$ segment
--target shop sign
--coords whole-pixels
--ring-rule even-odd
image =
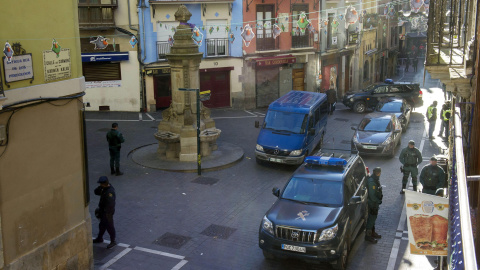
[[[61,49],[58,55],[52,50],[44,51],[43,53],[44,73],[45,81],[51,81],[70,78],[71,76],[71,66],[70,49]]]
[[[3,64],[4,68],[5,82],[8,83],[24,80],[32,79],[32,81],[34,77],[32,57],[32,54],[25,54],[23,55],[15,55],[11,57],[11,61],[8,62],[6,57],[3,57]]]
[[[291,64],[296,63],[296,58],[292,56],[290,57],[276,58],[260,59],[256,60],[256,65],[259,66],[271,66],[276,65]]]
[[[358,40],[358,33],[350,32],[349,35],[349,44],[356,44]]]
[[[117,87],[121,87],[121,80],[115,80],[111,81],[95,81],[85,82],[86,88],[104,88]]]

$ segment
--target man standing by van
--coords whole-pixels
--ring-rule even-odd
[[[403,173],[402,185],[402,189],[399,194],[404,194],[404,190],[408,182],[409,175],[411,174],[413,187],[413,191],[417,191],[417,184],[418,166],[422,161],[422,157],[421,153],[415,146],[415,142],[412,140],[410,140],[407,147],[402,150],[399,159],[402,164],[401,168],[401,172]]]
[[[337,98],[335,89],[331,88],[330,89],[326,91],[327,99],[327,100],[329,104],[329,114],[332,115],[334,110],[335,110],[335,105],[337,101]]]
[[[378,235],[375,231],[375,222],[377,218],[379,209],[379,205],[382,204],[383,195],[382,188],[380,184],[379,180],[381,173],[381,167],[376,167],[373,171],[372,176],[371,174],[367,181],[368,189],[368,216],[366,226],[366,230],[365,241],[373,243],[377,243],[376,239],[380,239],[382,235]]]

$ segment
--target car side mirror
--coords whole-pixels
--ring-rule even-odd
[[[353,130],[357,130],[357,128],[353,126],[350,128]]]
[[[360,196],[354,196],[350,199],[349,204],[349,205],[360,204],[362,200]]]
[[[279,188],[275,187],[272,189],[272,194],[276,196],[277,197],[279,197],[280,193],[280,192]]]

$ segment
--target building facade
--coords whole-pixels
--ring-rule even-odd
[[[138,45],[140,41],[138,37],[138,21],[136,1],[100,0],[79,0],[78,4],[80,35],[82,58],[82,67],[86,82],[86,94],[84,98],[89,105],[86,110],[137,111],[144,109],[145,105],[141,80],[140,60],[138,56]]]
[[[30,1],[2,2],[2,10],[8,10],[0,19],[0,40],[3,46],[4,56],[0,65],[0,96],[4,102],[0,109],[0,269],[93,269],[91,222],[88,206],[89,201],[86,168],[85,140],[83,120],[83,99],[85,85],[81,64],[77,0]],[[48,19],[38,14],[49,15]]]
[[[242,85],[240,81],[243,63],[242,58],[242,50],[240,34],[242,19],[242,0],[231,0],[221,1],[207,0],[195,1],[191,0],[179,1],[169,1],[159,0],[145,1],[141,0],[139,10],[140,37],[144,42],[141,48],[145,75],[144,79],[147,110],[152,111],[170,106],[172,94],[170,75],[170,67],[167,60],[170,48],[174,41],[173,36],[179,23],[174,16],[180,4],[185,4],[187,8],[192,14],[189,23],[203,57],[200,66],[200,91],[211,90],[211,99],[202,103],[209,108],[228,107],[243,108]]]

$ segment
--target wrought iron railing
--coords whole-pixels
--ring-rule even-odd
[[[80,28],[96,27],[107,26],[115,26],[114,11],[117,5],[109,5],[101,6],[103,5],[90,6],[78,5],[79,25]]]
[[[449,252],[448,257],[449,269],[455,270],[457,269],[478,270],[477,266],[470,210],[467,186],[467,180],[465,166],[462,125],[462,120],[460,106],[457,104],[454,116],[454,141],[453,161],[451,183],[449,191],[450,210],[449,215]]]
[[[221,56],[225,56],[229,55],[228,50],[228,39],[226,38],[211,38],[209,39],[205,39],[206,49],[206,56],[208,57]]]
[[[170,53],[170,49],[171,47],[168,41],[157,41],[157,56],[158,54],[157,60],[160,61],[167,60],[166,55],[166,54]]]

